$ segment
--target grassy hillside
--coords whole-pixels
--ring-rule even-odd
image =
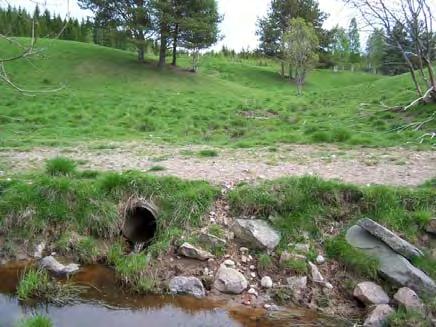
[[[194,75],[180,68],[160,72],[155,69],[151,58],[148,64],[138,64],[133,53],[87,44],[63,41],[39,40],[39,47],[44,50],[38,57],[8,64],[10,75],[20,86],[30,89],[55,88],[62,82],[66,87],[62,91],[29,97],[0,84],[0,147],[19,147],[37,145],[59,145],[91,140],[138,140],[180,143],[203,143],[241,147],[272,145],[277,142],[292,143],[336,143],[353,145],[390,146],[414,143],[424,131],[391,132],[397,127],[425,116],[435,110],[434,106],[418,107],[409,113],[378,112],[380,100],[389,105],[404,104],[415,97],[413,87],[407,76],[384,77],[361,73],[316,71],[309,75],[304,96],[298,97],[292,84],[279,78],[276,64],[268,61],[242,61],[219,57],[206,57],[202,59],[200,72]],[[180,58],[181,67],[189,67],[189,58]],[[1,51],[12,52],[10,45],[1,43]],[[425,127],[434,130],[434,124]]]

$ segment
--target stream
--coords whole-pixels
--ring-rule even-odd
[[[93,265],[85,266],[70,279],[77,284],[88,286],[75,303],[64,306],[58,306],[36,302],[23,304],[15,297],[16,287],[25,267],[23,263],[11,263],[0,267],[0,327],[6,327],[15,326],[17,322],[24,317],[37,313],[49,316],[56,327],[94,327],[103,326],[107,327],[118,326],[128,327],[132,326],[153,327],[181,326],[198,327],[245,326],[252,327],[311,326],[336,326],[343,325],[332,319],[320,317],[316,312],[298,309],[281,312],[274,317],[269,316],[263,309],[254,309],[240,305],[228,304],[227,301],[208,298],[200,299],[184,296],[139,296],[124,292],[115,281],[114,271],[103,265]]]

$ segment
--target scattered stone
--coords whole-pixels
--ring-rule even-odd
[[[266,310],[271,312],[275,311],[279,311],[280,310],[278,306],[273,304],[272,305],[270,304],[266,304],[264,305],[264,309],[266,309]]]
[[[426,227],[426,231],[429,233],[434,234],[436,235],[436,218],[432,218],[429,222]]]
[[[249,269],[251,270],[255,270],[257,268],[253,265],[250,265]]]
[[[245,264],[248,262],[248,257],[244,255],[242,255],[241,258],[241,262]]]
[[[248,291],[248,294],[254,295],[254,296],[258,297],[258,293],[254,288],[250,288]]]
[[[257,220],[240,219],[236,219],[236,220],[232,228],[236,238],[237,238],[243,243],[247,246],[253,249],[258,249],[262,250],[266,249],[270,251],[274,250],[278,244],[280,240],[280,234],[276,230],[272,229],[266,221],[257,219]]]
[[[292,248],[295,252],[303,254],[308,254],[310,250],[310,245],[308,244],[303,244],[299,243],[295,244],[293,243],[288,244],[288,246]]]
[[[422,251],[383,226],[368,218],[363,219],[359,220],[358,225],[363,228],[375,237],[379,239],[385,243],[395,251],[405,257],[410,259],[417,256],[422,256],[424,255]]]
[[[197,297],[204,297],[206,294],[204,287],[202,283],[199,279],[195,277],[190,277],[178,276],[171,279],[169,285],[170,292],[173,294],[188,294]]]
[[[323,283],[325,282],[324,278],[320,272],[316,265],[309,261],[308,263],[311,270],[311,273],[312,281],[319,283]]]
[[[39,259],[43,258],[42,257],[43,252],[46,246],[45,242],[42,242],[40,243],[36,246],[34,254],[34,258]]]
[[[248,254],[249,250],[248,248],[244,247],[240,247],[239,252],[240,250],[241,254]]]
[[[261,286],[264,288],[269,289],[273,287],[273,282],[271,278],[272,277],[266,276],[264,276],[261,280]]]
[[[350,228],[347,232],[346,237],[347,242],[352,246],[362,251],[368,255],[372,256],[378,259],[379,263],[379,272],[395,283],[408,287],[419,293],[428,293],[432,295],[436,294],[436,285],[434,281],[422,271],[415,267],[405,258],[394,251],[384,243],[359,226],[355,225]]]
[[[226,246],[227,242],[227,241],[216,236],[208,233],[203,233],[199,235],[199,240],[204,243],[209,244],[215,247],[220,246]]]
[[[387,321],[390,315],[391,315],[395,312],[394,311],[389,305],[385,304],[380,304],[382,305],[377,305],[370,313],[367,317],[365,321],[363,326],[366,327],[382,327],[386,326]]]
[[[257,276],[257,274],[255,272],[251,272],[250,275],[252,278],[256,278]]]
[[[323,284],[324,288],[329,289],[327,290],[332,290],[334,287],[331,283],[327,282],[324,282]]]
[[[203,274],[207,276],[208,276],[210,272],[209,269],[210,268],[205,267],[203,271]]]
[[[355,297],[365,304],[370,305],[388,304],[390,302],[390,298],[380,286],[372,282],[365,282],[359,283],[356,287],[353,292],[354,297]]]
[[[183,256],[194,259],[205,261],[214,257],[211,253],[195,247],[189,243],[185,242],[179,248],[178,253]]]
[[[246,293],[243,297],[242,302],[243,305],[250,306],[251,304],[251,295],[247,294]]]
[[[249,262],[250,261],[254,260],[253,259],[253,258],[250,254],[248,257]]]
[[[307,287],[307,276],[303,276],[305,277],[291,277],[287,278],[287,283],[290,288],[295,292],[300,293],[306,289]]]
[[[406,287],[402,287],[404,288],[401,288],[395,293],[393,297],[396,302],[407,310],[413,310],[421,312],[424,312],[424,306],[417,294],[411,289]]]
[[[283,251],[281,254],[279,261],[280,264],[282,265],[288,261],[293,260],[300,260],[304,261],[308,258],[306,256],[298,254],[290,253],[286,251]]]
[[[63,275],[67,275],[72,274],[78,271],[79,269],[79,265],[77,264],[72,263],[67,265],[62,264],[56,260],[53,256],[48,256],[43,258],[40,262],[41,267],[57,274]]]
[[[221,265],[216,274],[214,283],[214,287],[219,291],[223,293],[232,294],[240,294],[248,287],[248,283],[245,277],[241,273],[236,270],[232,268],[228,268],[223,265]]]
[[[231,255],[229,254],[227,254],[223,257],[226,259],[232,258],[231,257]]]
[[[325,259],[322,255],[318,255],[316,259],[316,263],[320,265],[325,263]]]
[[[231,268],[235,268],[236,266],[235,262],[229,259],[225,260],[223,263],[226,267]]]

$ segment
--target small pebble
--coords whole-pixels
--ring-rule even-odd
[[[325,259],[322,255],[318,255],[316,259],[316,263],[318,264],[322,264],[325,263]]]
[[[247,254],[249,250],[249,249],[245,247],[242,247],[238,250],[243,254]]]
[[[250,265],[249,269],[251,270],[255,270],[257,268],[253,265]]]
[[[258,292],[253,288],[251,288],[248,290],[248,294],[249,294],[253,295],[257,297],[258,296]]]
[[[236,266],[235,262],[232,260],[228,259],[223,262],[223,263],[226,267],[233,268]]]
[[[250,274],[252,278],[255,278],[257,276],[255,272],[251,272],[251,274]]]
[[[264,276],[261,281],[261,286],[265,288],[272,288],[273,286],[273,282],[271,278],[272,277],[266,276]]]

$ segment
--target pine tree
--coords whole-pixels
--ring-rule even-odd
[[[355,18],[353,18],[350,23],[348,34],[349,43],[350,55],[349,60],[352,65],[352,70],[354,70],[354,65],[360,63],[361,56],[360,53],[360,46],[361,48],[360,39],[360,35],[358,29],[357,22]]]

